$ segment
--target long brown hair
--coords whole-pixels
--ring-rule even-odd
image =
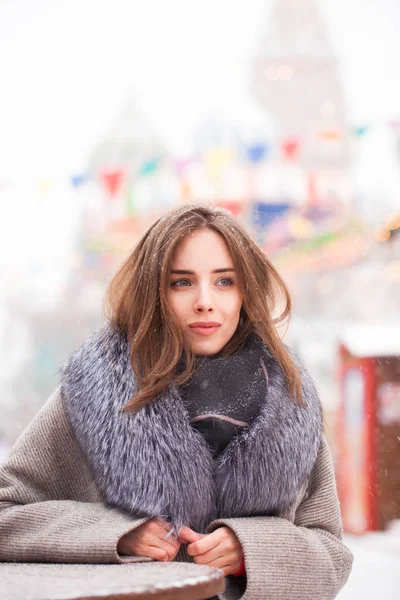
[[[172,210],[160,218],[148,229],[110,283],[105,298],[105,309],[111,324],[127,336],[130,349],[130,360],[137,382],[137,392],[125,408],[136,411],[148,404],[171,383],[181,385],[191,377],[195,369],[195,356],[191,350],[189,341],[168,305],[167,292],[170,282],[171,263],[176,249],[186,236],[201,228],[207,227],[222,236],[226,243],[233,260],[243,301],[241,311],[240,324],[232,337],[221,352],[221,356],[229,356],[242,348],[248,335],[255,332],[259,335],[280,365],[286,379],[289,392],[298,403],[302,403],[300,376],[296,367],[276,331],[276,327],[290,317],[291,301],[287,287],[272,264],[268,260],[263,252],[234,216],[226,210],[202,205],[185,205]],[[185,356],[185,370],[179,374],[177,368],[183,352]],[[279,302],[283,302],[282,314],[274,318],[273,314]]]

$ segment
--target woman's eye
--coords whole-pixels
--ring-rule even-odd
[[[227,286],[233,285],[233,281],[229,278],[223,278],[217,281],[218,284],[221,284],[222,287],[229,287]]]
[[[186,287],[190,285],[190,283],[188,280],[184,279],[180,279],[173,282],[172,281],[172,286],[177,287]]]
[[[188,287],[192,285],[192,284],[189,280],[185,279],[180,279],[172,282],[171,285],[173,287]],[[228,287],[232,285],[233,285],[233,281],[229,278],[221,278],[215,283],[220,287]]]

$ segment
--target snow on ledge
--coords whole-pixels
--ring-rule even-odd
[[[342,331],[339,340],[353,356],[360,358],[365,357],[400,356],[400,319],[394,323],[368,324],[352,325]]]

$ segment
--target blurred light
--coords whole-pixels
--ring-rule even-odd
[[[317,137],[319,139],[325,141],[335,141],[339,140],[343,137],[342,132],[338,129],[331,129],[329,130],[322,130],[318,132]]]
[[[274,81],[278,80],[279,76],[278,69],[274,68],[276,67],[269,66],[268,68],[267,66],[264,72],[265,76],[268,80]]]
[[[400,260],[396,260],[391,262],[386,265],[385,269],[385,273],[387,277],[390,281],[400,281]]]
[[[278,68],[278,75],[279,79],[286,81],[291,79],[293,77],[294,71],[292,68],[286,65],[283,65]]]
[[[320,107],[320,111],[322,116],[329,117],[333,117],[336,113],[336,108],[334,104],[330,102],[324,102]]]
[[[387,224],[388,229],[395,230],[399,228],[400,228],[400,214],[396,215],[392,215],[388,220],[386,226]]]
[[[374,231],[374,237],[377,241],[382,242],[389,240],[389,239],[391,235],[390,229],[386,228],[379,228]]]

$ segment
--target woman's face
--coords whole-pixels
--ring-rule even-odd
[[[242,301],[232,258],[224,239],[214,231],[206,228],[196,231],[187,237],[178,247],[173,257],[170,276],[170,283],[167,297],[170,306],[181,326],[188,334],[193,352],[202,355],[212,355],[218,353],[232,337],[238,325]]]

